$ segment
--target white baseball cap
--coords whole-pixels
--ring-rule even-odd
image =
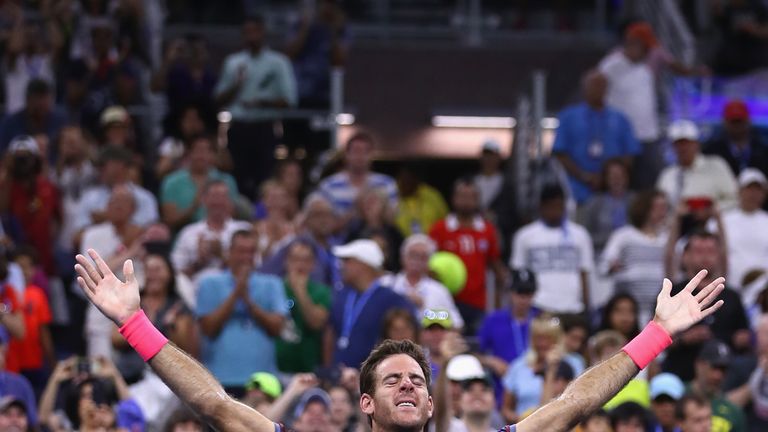
[[[384,256],[382,251],[378,244],[374,241],[369,239],[360,239],[341,246],[337,246],[332,249],[334,255],[339,258],[344,258],[355,259],[366,264],[371,267],[376,269],[380,269],[384,261]]]
[[[485,379],[486,373],[480,362],[475,356],[467,354],[462,354],[454,357],[449,361],[446,367],[446,377],[452,381],[463,381],[475,379]]]
[[[740,187],[745,187],[750,185],[756,183],[760,184],[764,188],[768,186],[768,180],[764,174],[759,170],[755,168],[745,168],[738,177],[738,182]]]
[[[11,153],[21,152],[25,151],[30,153],[40,155],[40,150],[36,140],[32,137],[27,135],[20,135],[13,138],[9,145],[8,150]]]
[[[675,142],[680,140],[699,141],[700,137],[699,127],[692,121],[682,119],[684,120],[676,120],[669,126],[667,134],[670,141]]]

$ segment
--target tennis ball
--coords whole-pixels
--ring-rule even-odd
[[[457,255],[450,252],[441,251],[432,255],[429,262],[429,268],[437,280],[447,287],[450,293],[454,296],[458,294],[464,289],[467,279],[467,270],[465,264]]]

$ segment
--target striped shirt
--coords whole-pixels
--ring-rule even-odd
[[[667,240],[667,232],[651,237],[632,226],[626,226],[616,230],[611,234],[599,263],[599,269],[602,274],[607,275],[614,264],[619,264],[619,269],[614,275],[615,286],[616,292],[628,293],[638,301],[641,313],[647,318],[651,318],[651,314],[655,307],[655,303],[660,287],[658,282],[664,278],[664,251]]]
[[[369,188],[382,192],[388,199],[389,205],[393,211],[397,208],[398,200],[398,190],[395,181],[390,177],[386,175],[371,172],[367,176],[365,185],[361,188],[352,184],[346,171],[342,171],[327,178],[320,183],[319,187],[319,191],[322,196],[330,201],[337,213],[344,214],[348,213],[354,206],[361,189]]]

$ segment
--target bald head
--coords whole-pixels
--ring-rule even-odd
[[[585,101],[591,106],[597,108],[602,108],[604,104],[604,101],[607,90],[608,84],[607,78],[597,70],[592,69],[585,74],[582,80],[582,89]]]

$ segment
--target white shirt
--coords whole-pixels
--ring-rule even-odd
[[[482,174],[475,175],[474,182],[480,193],[480,198],[481,208],[488,209],[501,190],[503,183],[503,177],[501,173],[497,173],[490,176],[486,176]]]
[[[80,201],[80,210],[74,228],[78,230],[83,229],[92,224],[91,213],[99,211],[103,211],[107,206],[111,193],[111,189],[103,184],[98,186],[92,187],[85,191]],[[137,225],[145,227],[157,221],[159,217],[157,201],[155,197],[152,193],[140,186],[133,184],[129,184],[132,193],[135,201],[135,210],[132,216],[132,222]]]
[[[415,293],[422,297],[424,303],[419,315],[421,318],[425,309],[440,310],[444,310],[449,313],[454,327],[458,329],[464,327],[464,321],[455,304],[455,303],[448,290],[443,284],[428,277],[423,277],[414,285],[411,284],[404,273],[400,273],[396,275],[388,275],[385,280],[385,285],[391,286],[392,290],[404,296],[410,293]]]
[[[629,293],[638,300],[642,315],[650,320],[661,283],[664,277],[664,251],[669,234],[665,232],[653,237],[649,236],[633,226],[627,225],[614,231],[609,238],[600,260],[599,269],[602,274],[608,274],[610,267],[615,263],[619,263],[621,267],[613,276],[617,291]]]
[[[657,107],[655,81],[653,71],[646,62],[632,63],[624,54],[622,49],[611,53],[602,59],[598,67],[601,73],[605,75],[608,81],[608,91],[606,97],[606,103],[624,113],[628,118],[633,127],[636,137],[641,141],[654,141],[660,138],[660,131]]]
[[[666,167],[661,173],[657,181],[657,188],[666,193],[673,208],[683,199],[694,197],[708,197],[715,201],[721,211],[736,207],[738,187],[736,180],[730,168],[724,160],[717,156],[704,155],[698,154],[690,167],[684,168],[677,164]]]
[[[759,269],[768,269],[768,212],[761,210],[748,213],[738,208],[725,212],[722,216],[722,220],[725,231],[728,250],[728,262],[729,266],[727,275],[729,286],[742,287],[742,279],[750,270]]]
[[[171,260],[175,268],[180,272],[184,272],[197,261],[199,244],[200,239],[211,240],[218,240],[222,247],[222,251],[228,251],[231,238],[234,233],[240,230],[251,230],[252,226],[248,222],[229,219],[224,224],[223,230],[215,231],[211,229],[206,220],[200,221],[189,225],[182,229],[178,236],[171,255]],[[202,269],[219,269],[223,263],[220,259],[213,259]]]
[[[562,227],[550,227],[538,220],[521,228],[513,238],[513,250],[510,266],[515,269],[529,269],[535,273],[537,280],[537,290],[532,301],[534,305],[546,311],[560,313],[578,313],[583,311],[581,271],[592,271],[594,259],[593,245],[589,234],[584,227],[570,221],[565,221]]]
[[[25,108],[26,102],[26,90],[29,83],[32,79],[41,79],[52,85],[54,84],[54,77],[50,54],[37,54],[30,56],[22,54],[17,56],[15,63],[12,69],[6,60],[5,83],[6,104],[5,111],[10,114]]]

